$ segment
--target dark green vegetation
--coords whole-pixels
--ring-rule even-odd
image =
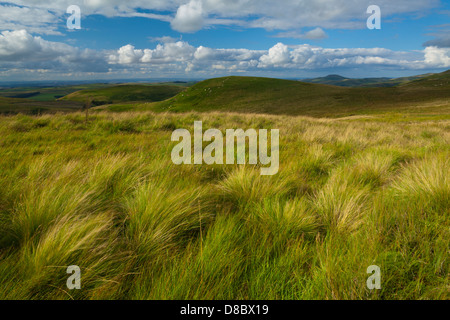
[[[45,113],[68,112],[78,111],[82,108],[82,104],[78,102],[70,101],[66,101],[62,102],[58,101],[35,101],[28,99],[12,98],[0,97],[0,114],[16,114],[20,113],[27,114],[37,115]]]
[[[124,85],[100,84],[93,84],[42,88],[36,87],[8,88],[0,89],[0,114],[36,114],[62,112],[71,112],[80,110],[89,99],[93,100],[90,105],[94,107],[106,104],[125,102],[128,104],[124,109],[119,106],[112,107],[111,110],[116,111],[122,111],[131,109],[134,104],[129,104],[131,102],[148,102],[165,100],[181,92],[192,83],[181,83],[144,84]]]
[[[203,112],[218,110],[236,112],[316,116],[323,117],[330,117],[393,112],[442,113],[450,110],[450,73],[446,72],[391,88],[348,88],[277,79],[244,77],[230,77],[207,80],[199,83],[174,97],[163,102],[145,107],[155,111],[172,111],[176,112],[197,111]]]
[[[424,75],[414,76],[410,77],[394,78],[363,78],[359,79],[349,78],[343,77],[339,75],[331,75],[324,77],[309,79],[305,79],[301,81],[311,83],[332,85],[346,87],[391,87],[403,84],[423,78],[428,76],[431,74],[426,74]]]
[[[61,100],[84,102],[91,97],[94,106],[117,103],[146,101],[147,102],[155,102],[165,100],[172,97],[185,90],[184,86],[170,85],[133,85],[121,85],[100,89],[93,89],[78,91],[66,96]]]
[[[89,90],[94,90],[112,86],[108,84],[87,84],[85,85],[66,86],[44,87],[26,87],[8,88],[4,88],[0,89],[0,96],[11,98],[26,98],[35,101],[54,101],[67,95],[77,91],[91,89]]]

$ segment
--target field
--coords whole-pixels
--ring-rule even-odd
[[[60,99],[63,100],[84,102],[89,98],[93,100],[94,105],[101,105],[125,102],[135,102],[140,101],[153,102],[165,100],[174,96],[183,91],[184,91],[185,87],[180,85],[169,85],[165,84],[153,85],[137,85],[129,84],[127,85],[120,85],[99,89],[95,89],[83,90],[72,93]]]
[[[100,84],[70,85],[60,86],[28,87],[0,88],[0,96],[11,98],[27,98],[34,101],[53,101],[75,92],[82,90],[96,90],[106,88],[112,86],[108,84]]]
[[[162,83],[140,84],[123,84],[119,85],[109,84],[91,84],[68,86],[40,87],[26,87],[0,88],[0,114],[32,114],[37,115],[45,113],[66,112],[80,111],[89,99],[91,102],[91,106],[101,106],[107,104],[126,102],[128,105],[132,102],[158,102],[172,97],[183,91],[185,88],[193,83]],[[113,109],[118,109],[116,105]]]
[[[435,114],[450,113],[450,72],[445,72],[393,87],[379,88],[349,88],[276,79],[248,77],[229,77],[206,80],[190,87],[176,96],[161,102],[143,105],[138,108],[156,111],[186,112],[191,111],[207,112],[219,110],[229,112],[288,115],[304,115],[316,117],[331,117],[374,114],[394,112],[426,114]]]
[[[340,102],[330,106],[319,100],[315,109],[310,105],[302,116],[289,104],[276,106],[271,115],[265,114],[269,104],[261,104],[261,110],[249,109],[250,114],[226,111],[224,105],[235,98],[236,104],[228,105],[232,111],[245,111],[245,99],[230,96],[228,101],[198,99],[192,96],[190,100],[148,105],[159,110],[145,111],[140,106],[128,112],[92,111],[87,122],[84,113],[0,116],[0,299],[449,299],[450,163],[448,101],[428,101],[421,107],[420,98],[412,104],[400,102],[390,109],[377,106],[364,114],[363,105],[340,109]],[[171,142],[172,130],[179,128],[192,129],[195,120],[202,120],[205,128],[280,129],[280,172],[274,176],[260,176],[258,166],[173,165],[170,154],[175,143]],[[68,265],[79,265],[82,271],[82,289],[69,291],[66,286]],[[366,284],[370,264],[381,267],[381,290],[369,290]],[[173,104],[179,113],[157,112]],[[331,115],[334,107],[336,117],[310,117],[314,114]],[[220,103],[216,112],[208,102]],[[197,111],[189,111],[188,101]]]

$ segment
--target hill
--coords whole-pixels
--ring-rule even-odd
[[[0,114],[16,114],[20,113],[37,115],[43,113],[52,113],[61,112],[76,111],[83,107],[81,103],[74,101],[35,101],[27,99],[21,98],[15,98],[1,97],[0,95]]]
[[[450,97],[449,73],[443,73],[395,87],[365,88],[350,88],[277,79],[248,77],[229,77],[206,80],[195,85],[174,97],[165,101],[151,105],[151,109],[157,111],[171,111],[175,112],[198,111],[204,112],[214,110],[236,112],[320,116],[339,116],[355,114],[363,114],[391,111],[418,110],[425,107],[430,112],[448,110]]]
[[[384,77],[380,78],[349,78],[343,77],[339,75],[330,75],[323,77],[301,80],[305,82],[320,84],[325,84],[346,87],[391,87],[403,84],[426,77],[431,74],[424,74],[426,75],[421,75],[409,77],[395,78],[388,78]]]
[[[125,85],[121,85],[98,89],[81,90],[70,94],[62,98],[61,100],[75,101],[83,103],[89,98],[93,98],[93,104],[97,106],[100,105],[125,102],[136,102],[140,101],[155,102],[164,100],[172,97],[185,90],[185,87],[180,85],[134,85],[129,84]]]
[[[378,87],[379,86],[392,86],[396,84],[390,82],[389,84],[390,78],[374,78],[354,79],[343,77],[339,75],[327,75],[329,76],[310,79],[305,79],[301,81],[306,82],[320,84],[325,84],[338,86],[349,87],[357,87],[374,86]]]
[[[8,98],[25,98],[30,100],[39,101],[54,101],[65,96],[80,90],[96,90],[111,86],[110,84],[100,83],[93,84],[70,85],[48,86],[32,86],[12,87],[0,88],[0,96]]]

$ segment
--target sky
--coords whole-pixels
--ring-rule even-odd
[[[450,70],[450,0],[216,0],[27,0],[0,2],[0,81],[80,80],[107,79],[199,79],[233,75],[302,79],[337,74],[353,78],[376,77],[398,77]],[[376,22],[369,6],[376,5],[380,10],[380,28],[368,28]],[[80,11],[79,20],[74,10],[67,9],[76,5]],[[73,29],[77,22],[81,23],[79,29]]]

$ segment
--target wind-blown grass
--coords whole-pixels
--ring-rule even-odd
[[[98,112],[85,122],[84,114],[0,117],[0,288],[0,298],[7,299],[448,299],[449,279],[449,240],[450,159],[448,121],[390,115],[375,117],[336,119],[219,113],[156,114],[149,112]],[[180,128],[192,129],[195,120],[202,120],[205,128],[267,128],[280,129],[280,172],[274,176],[261,176],[258,165],[175,166],[169,157],[174,144],[169,140],[173,129]],[[366,285],[369,265],[379,265],[382,271],[382,290],[370,291]],[[66,285],[68,265],[78,265],[81,269],[81,290],[68,290]]]

